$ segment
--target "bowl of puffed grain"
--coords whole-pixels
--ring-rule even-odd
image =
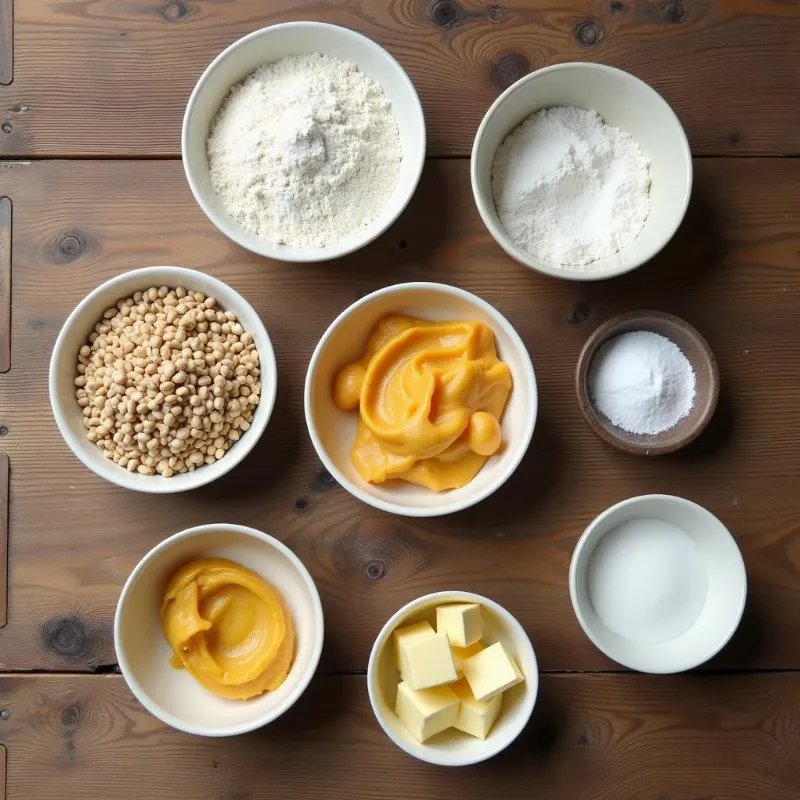
[[[178,267],[150,267],[126,272],[100,285],[82,300],[66,320],[57,339],[50,361],[49,390],[51,405],[59,431],[76,458],[99,476],[124,488],[153,493],[179,492],[202,486],[229,472],[253,449],[269,422],[276,394],[276,364],[271,341],[257,312],[243,297],[222,281],[200,272]]]

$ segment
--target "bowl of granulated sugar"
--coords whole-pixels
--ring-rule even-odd
[[[575,376],[576,393],[582,413],[592,429],[600,438],[626,453],[650,456],[667,454],[688,445],[704,430],[714,413],[719,395],[719,374],[715,358],[708,343],[694,327],[678,317],[658,311],[639,311],[625,313],[609,320],[591,334],[579,355]]]
[[[320,22],[300,21],[278,24],[250,33],[221,52],[202,74],[189,99],[183,121],[181,145],[183,164],[192,195],[212,223],[232,241],[260,255],[285,261],[314,262],[339,258],[364,246],[384,232],[402,212],[416,189],[425,159],[426,133],[422,108],[414,86],[399,63],[378,44],[353,30]]]
[[[569,577],[570,598],[577,618],[586,635],[604,654],[625,667],[643,672],[663,674],[681,672],[701,665],[722,649],[738,627],[745,605],[747,586],[745,566],[737,543],[723,523],[704,507],[683,498],[667,495],[646,495],[627,499],[601,513],[583,532],[572,555]]]
[[[688,141],[678,118],[664,99],[652,88],[630,73],[600,64],[585,62],[555,65],[531,73],[507,89],[489,108],[475,136],[471,159],[471,181],[474,198],[481,217],[492,236],[509,255],[530,268],[548,275],[574,280],[598,280],[626,273],[646,263],[666,245],[681,223],[689,202],[692,183],[692,161]]]

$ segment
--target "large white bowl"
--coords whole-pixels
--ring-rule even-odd
[[[205,485],[227,473],[251,451],[265,430],[273,409],[276,394],[277,374],[274,353],[270,339],[258,314],[242,296],[220,280],[197,271],[178,267],[161,266],[130,270],[100,285],[84,298],[68,317],[57,338],[51,357],[49,375],[49,393],[52,410],[58,427],[65,441],[77,458],[100,477],[125,488],[152,493],[167,493],[184,491]],[[104,311],[135,292],[165,285],[171,288],[179,286],[215,297],[221,309],[235,312],[244,330],[253,334],[259,355],[261,375],[261,395],[251,426],[221,459],[210,465],[204,465],[193,471],[167,478],[157,474],[149,476],[132,473],[102,455],[102,451],[87,439],[82,412],[76,401],[74,381],[80,346],[85,344]]]
[[[663,98],[643,81],[622,70],[589,62],[562,64],[538,70],[523,78],[503,92],[486,113],[475,137],[471,159],[472,190],[480,215],[493,237],[508,254],[526,266],[548,275],[575,280],[594,280],[613,277],[635,269],[655,256],[670,240],[682,221],[690,199],[693,171],[689,144],[678,118]],[[538,110],[554,106],[571,106],[597,111],[606,123],[627,132],[635,139],[650,162],[650,214],[641,233],[629,246],[615,254],[582,268],[559,265],[533,256],[515,245],[500,222],[492,195],[491,176],[496,150],[506,137],[525,119]]]
[[[477,594],[459,591],[441,591],[418,598],[402,608],[384,625],[373,646],[368,665],[367,682],[370,701],[377,719],[384,731],[395,744],[409,754],[423,761],[442,766],[463,766],[484,761],[502,751],[518,737],[530,719],[538,692],[539,681],[538,666],[533,647],[524,629],[514,616],[496,602]],[[436,606],[456,602],[480,603],[482,610],[485,645],[500,642],[515,660],[526,680],[504,693],[500,714],[485,741],[453,729],[443,731],[422,744],[407,730],[394,711],[397,688],[400,678],[394,659],[392,633],[398,627],[426,620],[436,627]]]
[[[320,660],[324,634],[322,606],[314,581],[300,559],[280,541],[249,527],[227,524],[212,524],[185,530],[166,539],[149,552],[134,569],[124,586],[117,607],[114,624],[114,639],[117,658],[126,683],[145,708],[166,724],[192,734],[216,737],[240,734],[268,724],[294,704],[309,684]],[[294,660],[284,683],[276,690],[245,701],[219,697],[198,684],[186,670],[170,666],[172,651],[161,630],[160,610],[167,581],[175,570],[191,560],[208,557],[221,557],[235,561],[256,572],[280,591],[292,616],[296,637]]]
[[[743,560],[736,542],[725,526],[712,514],[700,505],[679,497],[667,495],[645,495],[628,499],[606,510],[589,525],[577,543],[572,557],[569,576],[570,597],[577,618],[587,636],[608,657],[629,668],[643,672],[660,674],[681,672],[698,666],[714,656],[729,640],[738,626],[745,606],[747,582]],[[695,623],[681,635],[671,640],[657,644],[641,643],[627,639],[609,630],[598,617],[592,605],[588,587],[588,572],[594,552],[604,535],[621,524],[633,519],[660,519],[677,526],[693,540],[706,567],[708,590],[704,608]]]
[[[322,462],[337,481],[354,496],[375,507],[388,512],[413,517],[439,516],[462,510],[479,502],[497,490],[513,473],[528,449],[536,421],[538,402],[536,381],[529,353],[516,331],[501,313],[480,298],[461,289],[443,284],[420,282],[394,285],[365,296],[340,314],[324,334],[312,355],[305,384],[305,417],[311,439]],[[473,480],[462,488],[439,492],[398,480],[369,484],[361,478],[352,462],[351,452],[356,433],[358,412],[339,410],[332,401],[331,391],[334,377],[341,367],[361,357],[369,334],[376,322],[390,314],[403,314],[430,320],[474,320],[486,323],[494,333],[498,356],[510,367],[513,386],[501,423],[504,446],[500,453],[491,457]]]
[[[184,169],[193,195],[204,212],[218,229],[237,244],[263,256],[293,262],[312,262],[333,259],[357,250],[375,239],[393,223],[407,205],[417,186],[425,160],[426,136],[424,116],[416,90],[404,70],[388,52],[367,37],[346,28],[319,22],[303,21],[278,24],[258,30],[235,42],[218,55],[205,70],[190,96],[183,121],[181,146]],[[249,232],[230,216],[211,185],[206,146],[210,124],[230,89],[259,67],[291,55],[303,55],[320,53],[355,63],[361,71],[380,85],[391,104],[399,129],[403,157],[395,193],[377,218],[361,230],[323,248],[303,249],[278,244]]]

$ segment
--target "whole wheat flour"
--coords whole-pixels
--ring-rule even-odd
[[[212,185],[230,214],[248,231],[278,243],[307,249],[327,246],[371,223],[380,213],[395,190],[402,158],[399,130],[389,102],[378,84],[358,70],[355,64],[320,54],[287,57],[258,69],[231,90],[211,124],[207,150]]]
[[[630,134],[605,124],[596,112],[570,107],[555,107],[534,113],[508,135],[496,152],[492,176],[492,190],[499,219],[516,245],[533,256],[564,266],[590,268],[591,263],[611,255],[630,244],[641,231],[649,213],[649,163]]]

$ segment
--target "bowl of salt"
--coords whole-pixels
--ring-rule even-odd
[[[668,495],[645,495],[628,499],[604,511],[587,528],[576,545],[571,562],[569,578],[570,597],[577,618],[587,637],[606,655],[623,666],[642,672],[660,674],[683,672],[704,663],[722,649],[738,627],[744,609],[747,585],[744,563],[737,544],[728,529],[710,511],[686,499]]]
[[[634,311],[619,315],[605,322],[590,335],[579,356],[575,376],[575,386],[579,405],[589,425],[599,437],[621,450],[630,454],[652,456],[674,452],[695,440],[706,427],[715,412],[719,393],[719,374],[716,360],[708,343],[694,327],[678,317],[659,311]]]

